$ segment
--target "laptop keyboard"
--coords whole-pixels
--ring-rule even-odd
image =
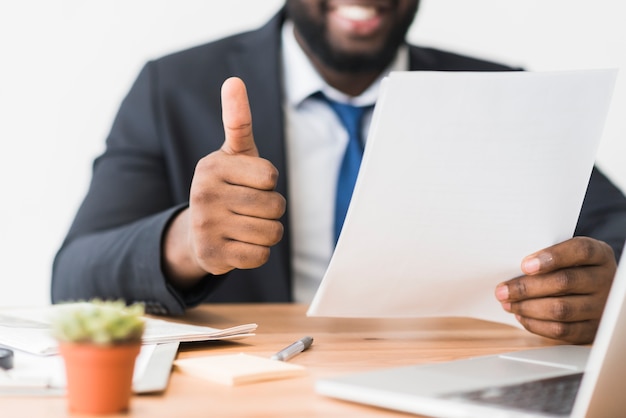
[[[447,399],[455,399],[484,404],[500,405],[525,411],[540,412],[557,415],[567,415],[571,413],[582,377],[582,373],[570,375],[499,387],[494,387],[468,392],[454,393],[442,396]]]

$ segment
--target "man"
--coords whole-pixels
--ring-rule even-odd
[[[53,302],[100,297],[145,302],[150,313],[178,314],[200,302],[307,301],[320,279],[332,253],[332,203],[336,179],[347,136],[333,111],[319,95],[359,105],[373,105],[381,78],[390,70],[433,70],[506,71],[512,68],[441,51],[407,46],[403,40],[418,8],[419,0],[287,0],[285,8],[263,28],[168,56],[146,65],[123,103],[108,138],[106,152],[95,161],[92,184],[53,266],[52,296]],[[594,171],[574,239],[530,255],[521,262],[525,275],[495,287],[496,298],[530,331],[543,336],[581,343],[593,340],[616,267],[616,258],[626,237],[626,199],[598,170]]]

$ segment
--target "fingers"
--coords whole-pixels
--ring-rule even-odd
[[[281,194],[275,191],[278,175],[277,169],[267,160],[245,154],[231,154],[221,151],[217,151],[206,156],[197,163],[191,186],[189,212],[189,239],[194,264],[198,265],[202,270],[214,274],[223,274],[235,268],[241,269],[256,268],[267,262],[270,252],[270,247],[276,244],[282,239],[283,227],[280,220],[286,209],[286,200]]]
[[[243,216],[239,216],[223,220],[222,225],[212,228],[214,234],[220,236],[217,245],[196,245],[196,256],[198,260],[212,260],[212,274],[219,274],[232,270],[233,268],[244,269],[256,268],[266,263],[270,254],[270,247],[277,243],[283,237],[283,224],[277,221]]]
[[[503,308],[508,311],[522,317],[545,321],[568,322],[578,322],[600,317],[602,313],[604,305],[600,299],[587,295],[570,295],[566,297],[549,297],[532,299],[522,302],[513,302]]]
[[[279,219],[284,212],[285,204],[284,198],[276,192],[258,192],[260,201],[268,201],[268,205],[254,205],[250,203],[242,203],[237,199],[221,199],[219,205],[208,205],[209,200],[196,196],[195,200],[190,205],[190,213],[191,241],[195,263],[205,271],[214,274],[223,274],[235,268],[242,269],[256,268],[266,263],[269,257],[271,247],[276,244],[282,239],[284,231],[283,226]]]
[[[200,160],[196,166],[190,189],[189,208],[180,213],[168,228],[164,249],[165,266],[170,282],[187,287],[207,273],[217,275],[226,273],[236,268],[245,269],[259,267],[268,261],[271,247],[282,239],[283,227],[280,220],[286,209],[286,200],[275,190],[279,171],[267,160],[260,158],[253,138],[251,111],[244,82],[237,78],[230,78],[222,85],[222,112],[225,140],[220,150],[211,153]]]
[[[578,267],[566,268],[549,273],[530,276],[523,276],[512,279],[499,285],[496,289],[496,296],[501,301],[515,302],[535,298],[563,295],[576,294],[588,294],[596,292],[600,288],[599,283],[606,274],[606,268],[602,266]]]
[[[226,156],[222,158],[210,155],[199,162],[196,168],[190,193],[190,208],[193,215],[192,229],[202,234],[212,235],[214,239],[225,240],[236,240],[263,245],[273,245],[279,241],[275,234],[257,226],[263,221],[278,221],[286,211],[286,199],[279,193],[274,191],[278,172],[274,166],[266,160],[245,156]],[[252,238],[258,231],[270,238],[268,242]]]
[[[593,340],[606,302],[612,281],[612,275],[605,273],[609,270],[598,268],[589,268],[568,269],[550,274],[516,278],[499,286],[496,291],[496,295],[505,310],[516,315],[519,322],[530,332],[550,338],[576,343],[588,343]],[[510,297],[506,295],[509,289],[513,289]],[[569,276],[577,279],[561,279]],[[566,284],[572,282],[572,287]]]
[[[537,252],[525,258],[522,263],[522,270],[527,274],[497,285],[495,294],[504,309],[516,315],[520,323],[528,330],[539,335],[579,343],[590,342],[594,338],[616,270],[616,263],[612,249],[606,243],[585,237],[577,237]]]
[[[614,255],[613,251],[609,245],[601,241],[586,237],[576,237],[532,254],[524,258],[521,266],[524,273],[530,275],[543,273],[567,267],[585,265],[602,265],[609,259],[614,259]]]
[[[195,168],[194,179],[198,179],[196,182],[206,188],[217,187],[214,185],[200,180],[208,177],[214,180],[222,181],[231,185],[239,185],[259,190],[271,191],[275,189],[279,175],[277,168],[267,160],[261,158],[238,154],[236,155],[230,155],[223,152],[217,152],[208,155],[199,161]]]
[[[255,163],[238,173],[228,169],[229,161],[216,164],[210,159],[206,159],[197,165],[190,193],[190,205],[198,210],[200,218],[215,217],[220,213],[224,216],[239,215],[263,219],[276,220],[282,217],[286,209],[286,200],[282,195],[274,190],[276,182],[272,179],[278,175],[275,167],[265,160],[255,159]],[[246,164],[237,164],[239,169]]]
[[[612,248],[605,243],[588,237],[576,237],[527,256],[522,262],[522,269],[526,276],[519,277],[500,284],[496,289],[496,296],[501,301],[516,301],[553,295],[591,293],[603,288],[607,282],[611,282],[616,270],[616,264]]]
[[[599,325],[599,319],[569,323],[553,321],[546,321],[523,317],[518,315],[517,318],[521,325],[528,330],[538,335],[571,343],[578,344],[587,344],[593,342]]]
[[[599,286],[598,292],[581,295],[572,294],[549,297],[541,297],[513,302],[503,302],[502,307],[507,311],[514,314],[519,322],[529,331],[535,334],[572,343],[587,343],[592,342],[605,306],[608,290]]]
[[[222,102],[222,116],[225,133],[225,141],[222,147],[222,151],[231,154],[243,154],[251,156],[259,156],[254,140],[252,128],[252,118],[245,85],[241,79],[233,77],[226,80],[222,86],[221,94]]]

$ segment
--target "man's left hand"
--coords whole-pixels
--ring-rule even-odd
[[[542,336],[578,344],[591,343],[594,339],[617,267],[613,251],[609,245],[601,241],[585,237],[576,237],[527,256],[522,262],[522,270],[525,275],[500,284],[496,287],[496,296],[506,311],[513,313],[521,324],[529,331]]]

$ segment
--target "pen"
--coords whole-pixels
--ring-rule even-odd
[[[313,337],[306,336],[302,338],[283,349],[278,352],[271,357],[272,360],[286,361],[307,349],[311,346],[313,342]]]

